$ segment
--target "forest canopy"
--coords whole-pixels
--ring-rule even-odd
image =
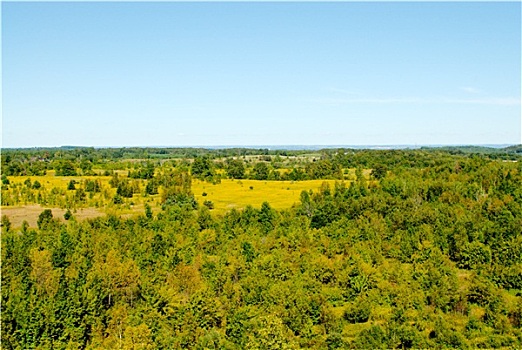
[[[2,347],[6,349],[31,348],[147,349],[162,348],[220,349],[469,348],[522,347],[522,153],[519,146],[501,150],[471,149],[362,150],[348,149],[303,150],[99,148],[2,150],[2,210],[38,204],[41,208],[35,225],[14,222],[14,218],[2,213]],[[323,180],[321,187],[302,191],[295,205],[276,209],[259,191],[263,204],[217,211],[209,193],[194,193],[196,180],[215,187],[226,181],[249,181],[254,192],[267,182],[295,183]],[[102,215],[80,219],[79,209],[97,208]],[[55,215],[60,208],[66,215]]]

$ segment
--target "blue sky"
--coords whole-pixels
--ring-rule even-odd
[[[306,145],[477,144],[521,144],[521,6],[520,2],[500,3],[407,2],[375,3],[336,2],[322,3],[181,3],[175,2],[143,3],[94,2],[90,3],[16,3],[2,2],[3,147],[26,147],[72,145],[95,146]]]

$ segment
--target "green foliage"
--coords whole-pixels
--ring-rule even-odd
[[[77,174],[75,165],[72,161],[66,160],[60,160],[55,162],[54,168],[56,172],[55,174],[58,176],[76,176]]]
[[[153,216],[153,214],[151,206],[149,204],[145,204],[145,214],[146,218],[151,219]]]
[[[145,193],[148,195],[153,195],[158,194],[158,190],[159,186],[157,182],[153,179],[147,182],[145,189]]]
[[[226,171],[229,178],[236,179],[244,179],[245,177],[245,167],[243,161],[242,161],[238,159],[233,159],[229,158],[226,162]]]
[[[518,155],[509,151],[473,156],[470,150],[401,150],[379,151],[357,150],[325,150],[312,156],[304,152],[253,150],[148,149],[52,150],[10,151],[2,156],[2,174],[25,176],[4,186],[1,198],[17,195],[26,201],[37,194],[51,195],[47,183],[33,178],[24,184],[29,173],[67,162],[85,171],[111,174],[111,189],[96,178],[77,181],[74,191],[55,190],[52,195],[68,199],[63,208],[70,208],[98,192],[99,203],[112,209],[113,203],[125,204],[124,194],[144,197],[145,209],[132,216],[112,214],[94,219],[59,221],[48,208],[41,213],[35,230],[26,222],[19,227],[2,215],[2,346],[7,349],[44,348],[286,349],[463,348],[521,348],[522,272],[522,169],[519,162],[502,162]],[[232,209],[222,215],[197,204],[191,189],[190,161],[172,159],[173,155],[197,157],[191,167],[200,176],[225,169],[229,177],[239,176],[231,166],[264,164],[261,175],[275,178],[276,170],[282,179],[339,178],[347,176],[348,182],[301,193],[300,202],[290,209],[276,210],[267,201],[257,208]],[[244,155],[258,155],[253,163]],[[251,177],[260,174],[249,167]],[[44,185],[40,189],[34,188],[37,181]],[[220,157],[234,157],[234,163]]]
[[[119,196],[127,198],[132,198],[135,190],[135,187],[128,181],[120,181],[117,186],[116,192]]]
[[[92,169],[93,165],[92,162],[87,159],[82,159],[80,162],[79,166],[81,170],[83,175],[92,175]]]
[[[370,316],[371,309],[369,303],[365,301],[358,301],[349,305],[344,311],[343,318],[350,323],[354,324],[355,323],[363,323],[368,321]]]
[[[121,180],[118,174],[119,173],[115,173],[117,172],[113,173],[110,180],[109,181],[110,186],[113,188],[117,188]]]
[[[386,175],[387,171],[386,167],[382,165],[377,165],[371,172],[371,176],[376,179],[379,180],[383,179]]]
[[[45,209],[38,217],[37,224],[39,229],[42,229],[52,222],[53,216],[51,209]]]
[[[470,269],[477,269],[483,266],[487,265],[491,263],[492,256],[491,251],[489,247],[477,241],[465,244],[460,254],[459,261],[459,266],[463,268]]]
[[[117,194],[115,194],[115,196],[113,198],[113,204],[123,204],[124,201],[121,195]]]
[[[155,167],[153,163],[149,162],[147,162],[145,166],[141,166],[136,169],[135,171],[131,171],[129,172],[129,176],[130,178],[139,179],[151,179],[154,177],[155,171]]]
[[[257,180],[268,180],[270,172],[270,170],[267,164],[263,162],[259,162],[254,165],[254,166],[250,175],[251,178]]]
[[[328,335],[326,339],[326,343],[329,350],[332,349],[342,349],[346,348],[346,345],[340,333],[335,332],[328,334]],[[364,347],[359,347],[362,348]]]
[[[358,335],[354,343],[354,347],[360,349],[370,349],[387,348],[388,337],[385,331],[381,327],[377,325],[373,325],[368,329],[362,330]]]
[[[7,215],[2,215],[1,219],[1,223],[2,231],[5,232],[9,232],[12,226],[10,221]]]
[[[342,168],[341,164],[334,162],[328,158],[324,158],[319,160],[314,160],[313,162],[306,164],[305,171],[309,179],[343,179],[344,175],[343,176]]]
[[[101,182],[98,180],[86,180],[85,183],[85,191],[91,193],[97,193],[101,192],[101,187],[102,189]]]
[[[209,200],[205,200],[203,203],[203,205],[209,209],[214,209],[214,204],[213,202]]]
[[[245,349],[276,349],[274,350],[283,349],[298,349],[293,339],[288,337],[289,331],[282,322],[281,319],[275,316],[270,315],[268,316],[260,317],[252,333],[249,337],[249,341],[246,345]]]
[[[191,173],[194,177],[202,179],[210,179],[215,175],[214,166],[211,160],[207,157],[196,157],[193,162],[191,168]]]
[[[253,262],[257,255],[254,248],[250,242],[243,242],[242,245],[242,254],[244,257],[246,262],[249,263]]]
[[[64,219],[67,220],[71,219],[72,215],[73,216],[70,210],[68,208],[64,215]]]

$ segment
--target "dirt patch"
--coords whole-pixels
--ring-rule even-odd
[[[51,209],[54,218],[60,219],[61,221],[65,221],[64,216],[66,209],[57,208],[43,207],[39,205],[27,205],[25,206],[1,207],[1,215],[7,215],[13,227],[20,227],[24,220],[28,222],[30,227],[37,227],[37,218],[44,209]],[[73,216],[78,220],[97,217],[105,215],[105,213],[93,208],[77,209],[75,213],[73,210]]]

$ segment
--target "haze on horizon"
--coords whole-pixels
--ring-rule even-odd
[[[109,146],[324,145],[521,144],[521,2],[435,3],[410,2],[378,3],[331,2],[327,3],[182,3],[178,2],[140,3],[97,2],[87,3],[44,3],[2,2],[2,77],[3,92],[2,147]]]

